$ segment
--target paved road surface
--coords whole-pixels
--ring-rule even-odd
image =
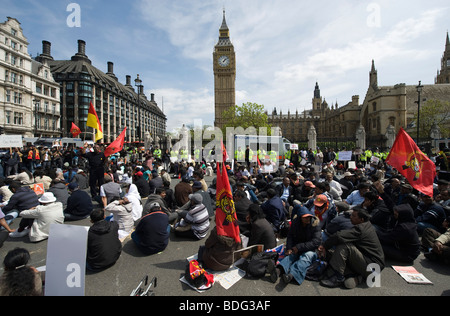
[[[354,289],[327,289],[314,282],[306,281],[300,286],[293,284],[285,286],[281,283],[275,284],[271,283],[268,276],[261,279],[248,279],[244,278],[227,290],[217,283],[210,290],[199,294],[178,280],[183,276],[186,263],[186,258],[198,252],[198,247],[204,244],[204,240],[200,241],[183,240],[172,235],[168,247],[163,253],[151,256],[143,256],[129,237],[124,241],[122,255],[114,266],[100,273],[87,273],[86,277],[85,292],[86,296],[128,296],[146,274],[149,278],[158,277],[157,287],[153,290],[157,296],[169,296],[205,298],[212,296],[233,297],[249,296],[259,298],[267,296],[433,296],[450,295],[450,267],[429,261],[421,254],[419,258],[415,260],[414,267],[432,281],[434,285],[416,285],[406,283],[390,266],[403,264],[387,261],[387,266],[381,274],[381,287],[369,288],[365,283]],[[46,265],[47,241],[34,244],[29,242],[28,238],[22,238],[16,239],[8,238],[0,250],[0,257],[2,261],[8,251],[17,247],[23,247],[29,250],[31,254],[31,265],[37,267]],[[90,226],[89,219],[70,224],[85,226]],[[10,226],[17,228],[20,220],[18,219]],[[4,268],[0,268],[2,274]],[[209,177],[208,182],[213,179]]]

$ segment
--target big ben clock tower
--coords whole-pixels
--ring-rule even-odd
[[[223,112],[231,107],[236,105],[235,98],[236,61],[234,47],[230,39],[229,29],[228,28],[225,17],[225,9],[223,15],[223,21],[219,31],[219,40],[215,47],[213,55],[213,62],[215,89],[215,119],[214,126],[222,129],[227,122],[223,118]]]

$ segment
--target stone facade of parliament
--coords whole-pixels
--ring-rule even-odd
[[[360,100],[359,96],[353,96],[351,101],[340,108],[337,103],[330,105],[322,98],[318,83],[316,85],[312,102],[312,109],[299,112],[285,114],[274,109],[271,113],[267,113],[269,118],[269,124],[280,127],[284,137],[295,143],[302,143],[307,142],[307,133],[311,126],[315,128],[318,140],[344,141],[356,138],[357,133],[364,127],[366,148],[376,147],[385,148],[390,146],[388,133],[396,134],[402,126],[412,137],[416,136],[414,118],[417,112],[417,103],[418,99],[417,84],[411,85],[400,83],[393,86],[378,86],[378,73],[373,60],[369,76],[369,86],[364,100]],[[423,85],[421,96],[422,105],[426,103],[422,100],[438,100],[442,102],[450,101],[450,41],[447,33],[445,49],[441,62],[441,69],[437,74],[434,85]]]

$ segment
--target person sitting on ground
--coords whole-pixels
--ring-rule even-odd
[[[268,270],[270,274],[272,283],[275,283],[281,275],[283,283],[287,284],[294,279],[300,286],[305,278],[307,269],[317,257],[315,250],[321,245],[321,230],[319,227],[319,221],[312,211],[300,205],[294,207],[299,209],[296,211],[297,217],[293,221],[289,230],[286,243],[285,257],[279,264],[275,266],[272,261],[269,261]]]
[[[86,191],[80,190],[79,186],[77,182],[73,182],[68,185],[70,195],[67,201],[67,206],[64,211],[65,221],[76,221],[84,219],[90,216],[90,215],[93,210],[93,206],[90,195]]]
[[[258,204],[251,204],[248,209],[248,214],[246,220],[250,227],[249,238],[247,246],[258,245],[264,245],[264,250],[276,248],[277,244],[276,237],[271,225],[265,218],[265,215]]]
[[[133,219],[135,222],[141,218],[142,216],[143,208],[141,200],[141,197],[137,188],[135,184],[129,183],[124,184],[125,197],[131,202],[132,206],[132,215]]]
[[[239,224],[240,233],[246,236],[248,236],[250,232],[250,226],[247,220],[248,215],[250,206],[253,204],[247,197],[246,193],[241,190],[236,190],[233,196],[234,201],[237,220],[238,226]]]
[[[364,202],[360,205],[366,209],[371,217],[370,221],[374,225],[377,230],[381,230],[386,231],[392,229],[393,225],[394,225],[393,220],[394,215],[392,210],[388,208],[384,201],[385,200],[380,199],[379,195],[373,191],[369,191],[363,194]]]
[[[344,201],[350,205],[350,208],[360,205],[364,202],[364,193],[368,192],[370,189],[370,185],[367,183],[360,183],[357,187],[357,189],[350,193]]]
[[[69,193],[66,184],[63,180],[55,179],[52,182],[52,183],[48,192],[51,192],[56,197],[57,201],[62,203],[63,205],[63,209],[67,207],[67,202],[69,197]]]
[[[71,183],[75,182],[78,183],[79,189],[82,190],[89,190],[89,178],[86,174],[84,170],[78,168],[77,173],[73,178],[71,182]]]
[[[166,199],[166,188],[162,187],[163,188],[157,188],[155,193],[154,194],[150,194],[148,198],[146,203],[143,208],[142,216],[149,214],[152,203],[156,202],[160,206],[161,210],[167,214],[169,218],[169,223],[172,223],[178,219],[178,213],[174,211],[173,211],[167,206]],[[188,205],[187,204],[185,209],[186,209],[190,206]]]
[[[326,257],[328,252],[331,248],[335,247],[328,264],[327,277],[319,282],[323,286],[334,288],[343,285],[347,288],[353,288],[357,286],[360,281],[360,275],[364,280],[372,272],[367,270],[368,264],[377,264],[381,271],[385,266],[385,260],[383,250],[374,227],[370,222],[370,216],[366,210],[359,206],[352,208],[351,222],[355,226],[351,229],[339,231],[328,238],[318,249],[319,253],[322,257]]]
[[[31,242],[37,242],[48,239],[50,231],[50,226],[53,224],[64,224],[64,219],[63,206],[61,202],[57,202],[56,197],[50,192],[45,192],[39,200],[40,205],[29,210],[22,211],[20,215],[22,218],[21,222],[17,231],[10,234],[10,237],[15,238],[21,237],[28,235]]]
[[[12,183],[12,180],[10,179],[1,179],[0,177],[0,194],[1,198],[0,203],[5,204],[6,204],[5,202],[9,201],[13,194],[9,188],[10,183]]]
[[[142,171],[139,171],[135,173],[133,177],[133,184],[135,184],[142,199],[149,197],[150,192],[149,182],[144,179]]]
[[[150,194],[155,193],[156,191],[156,189],[163,187],[163,181],[162,179],[158,174],[157,170],[152,170],[151,173],[151,178],[149,181]]]
[[[233,237],[223,236],[218,236],[216,227],[214,227],[210,235],[206,241],[204,246],[201,246],[198,253],[199,260],[203,265],[204,268],[213,270],[214,271],[223,271],[228,270],[232,266],[233,262],[233,253],[238,250],[243,248],[241,242],[238,243]]]
[[[9,200],[7,205],[2,208],[2,212],[6,215],[5,219],[9,225],[14,219],[18,217],[21,212],[35,207],[39,205],[38,197],[34,191],[28,186],[24,186],[22,187],[20,183],[14,180],[9,186],[9,188],[13,194]]]
[[[431,228],[444,234],[444,231],[442,225],[446,217],[445,211],[439,204],[435,202],[432,196],[426,195],[422,195],[422,200],[416,210],[414,215],[416,219],[418,226],[418,231],[420,236],[426,228]]]
[[[189,208],[187,211],[180,214],[181,219],[175,226],[175,236],[182,237],[191,238],[196,240],[200,240],[206,237],[210,226],[209,219],[209,215],[205,205],[202,204],[203,199],[200,194],[190,194],[189,197],[191,203]]]
[[[394,207],[393,216],[395,220],[395,224],[392,230],[377,230],[377,234],[384,251],[385,258],[389,258],[395,260],[407,263],[411,263],[420,255],[420,242],[413,210],[409,204],[402,204]]]
[[[341,230],[350,229],[354,226],[351,222],[351,219],[350,219],[352,211],[347,203],[343,202],[337,202],[335,203],[337,210],[337,214],[335,218],[328,222],[326,228],[322,233],[322,241],[325,241],[330,236]]]
[[[422,247],[425,252],[425,257],[430,260],[435,261],[442,261],[450,264],[450,215],[443,221],[442,227],[445,232],[443,233],[440,232],[431,228],[425,228],[422,235],[422,241],[421,239]]]
[[[15,175],[9,176],[8,178],[14,180],[12,181],[17,181],[24,185],[34,184],[34,178],[32,174],[27,168],[23,167],[20,173]]]
[[[33,175],[34,177],[35,183],[42,183],[44,184],[44,188],[45,190],[49,190],[50,187],[52,182],[52,178],[46,175],[43,169],[41,167],[36,169]]]
[[[100,271],[113,266],[120,257],[122,250],[122,245],[119,239],[118,234],[119,226],[117,222],[113,221],[105,221],[105,214],[103,209],[95,209],[90,216],[91,222],[94,224],[89,228],[88,235],[87,255],[86,262],[86,269],[93,271]]]
[[[192,188],[190,184],[190,180],[188,176],[186,175],[185,171],[181,171],[181,181],[175,186],[174,191],[174,195],[176,202],[177,207],[181,207],[187,203],[189,202],[189,195],[193,193]]]
[[[30,253],[25,248],[15,248],[7,253],[3,261],[4,271],[3,275],[0,278],[0,296],[43,296],[43,282],[40,273],[33,267],[27,265],[30,259]]]
[[[118,223],[119,227],[118,235],[121,240],[127,237],[131,232],[134,226],[134,221],[132,215],[132,205],[128,198],[124,197],[123,199],[114,198],[105,208],[105,210],[113,214],[113,220]]]
[[[193,193],[197,193],[203,196],[203,204],[207,207],[208,213],[210,218],[213,218],[215,215],[216,205],[216,201],[212,199],[209,193],[203,190],[203,186],[201,182],[199,181],[194,181],[192,188]]]
[[[131,238],[140,250],[140,251],[146,255],[152,255],[164,251],[169,243],[170,231],[169,219],[166,213],[162,210],[160,205],[156,202],[152,202],[149,206],[148,214],[144,215],[140,220],[136,227],[136,230],[131,234]]]
[[[120,184],[113,182],[112,177],[108,175],[107,175],[105,176],[104,177],[104,183],[100,188],[101,205],[106,208],[113,200],[121,199],[122,191]]]
[[[268,200],[261,205],[261,208],[265,215],[267,220],[272,224],[273,229],[277,234],[280,230],[280,226],[286,218],[286,212],[285,208],[281,199],[277,194],[275,189],[270,188],[267,193]]]

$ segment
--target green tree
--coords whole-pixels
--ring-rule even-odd
[[[433,124],[437,124],[440,128],[443,139],[450,137],[450,102],[432,99],[426,101],[424,105],[420,107],[420,122],[419,120],[420,128],[419,130],[421,139],[429,138]],[[416,112],[414,119],[417,123],[417,114]]]
[[[251,127],[253,127],[258,131],[260,127],[266,127],[268,131],[268,134],[270,134],[270,130],[272,126],[268,123],[268,116],[265,112],[264,105],[260,105],[255,103],[248,102],[239,106],[237,105],[225,111],[223,115],[226,122],[228,122],[224,127],[234,127],[232,128],[241,127],[244,129]]]

